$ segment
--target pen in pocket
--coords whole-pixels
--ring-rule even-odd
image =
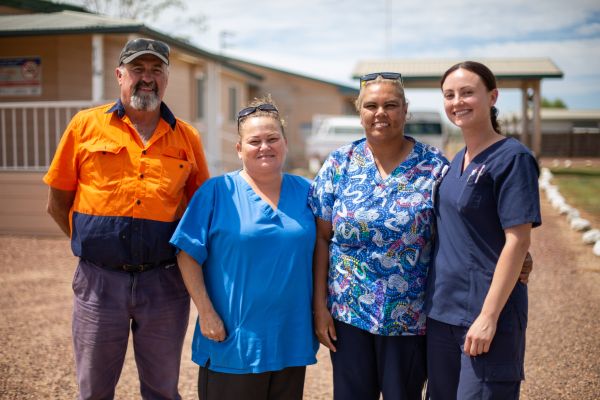
[[[485,164],[484,164],[479,168],[479,172],[478,170],[475,180],[475,183],[477,183],[481,175],[482,175],[485,168]]]

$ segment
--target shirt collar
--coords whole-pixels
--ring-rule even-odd
[[[175,129],[176,123],[176,119],[174,115],[165,103],[161,101],[160,108],[160,114],[163,119],[170,125],[172,129]],[[123,104],[120,98],[105,112],[108,113],[112,113],[116,111],[119,118],[123,118],[125,114],[125,109]]]

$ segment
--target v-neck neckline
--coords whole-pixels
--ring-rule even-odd
[[[404,159],[390,172],[386,178],[383,178],[375,161],[375,158],[365,139],[364,144],[365,153],[367,154],[375,169],[375,182],[381,184],[385,184],[392,179],[394,179],[400,172],[400,170],[408,168],[404,164],[413,157],[416,151],[417,145],[420,143],[415,140],[411,149]]]
[[[471,159],[470,163],[463,169],[464,159],[466,155],[467,147],[466,149],[466,145],[462,150],[457,156],[460,156],[459,164],[457,169],[458,171],[457,177],[461,178],[466,175],[468,171],[478,167],[481,159],[485,157],[491,151],[495,149],[510,138],[506,137],[493,143],[484,149]]]
[[[237,170],[237,175],[238,179],[242,181],[245,186],[245,190],[249,198],[257,204],[265,216],[270,217],[277,216],[285,200],[285,193],[284,189],[286,178],[286,174],[282,175],[280,191],[278,202],[276,208],[274,208],[257,193],[251,185],[241,174],[241,170]]]

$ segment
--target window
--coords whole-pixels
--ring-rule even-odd
[[[230,87],[228,90],[228,94],[229,116],[229,121],[234,122],[238,121],[237,120],[238,105],[237,92],[237,88],[235,87]]]

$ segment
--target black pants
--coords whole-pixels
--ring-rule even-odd
[[[376,335],[350,325],[334,320],[337,338],[335,344],[337,352],[331,354],[333,370],[334,400],[378,400],[382,393],[385,400],[421,400],[422,392],[426,377],[426,365],[425,336],[384,336]]]
[[[204,367],[200,367],[198,382],[198,395],[200,400],[302,400],[306,367],[289,367],[282,370],[262,373],[235,374],[216,372]]]

